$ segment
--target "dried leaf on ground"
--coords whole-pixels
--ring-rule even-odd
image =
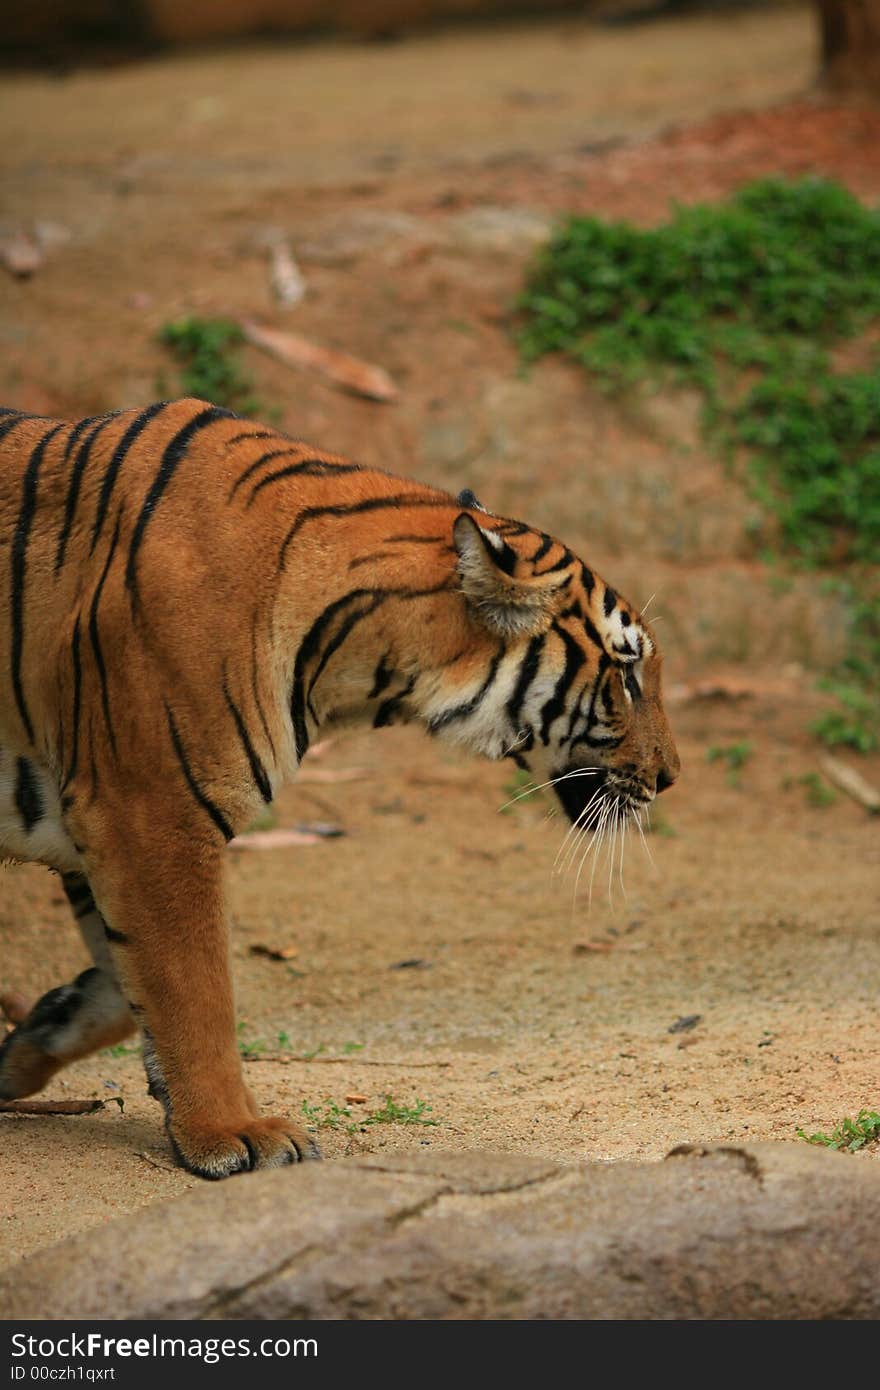
[[[322,837],[313,832],[307,833],[299,830],[287,829],[274,829],[263,831],[256,831],[233,838],[229,843],[229,848],[236,851],[245,850],[271,850],[280,848],[299,847],[319,844]]]
[[[872,814],[880,813],[880,792],[874,787],[857,771],[830,754],[825,754],[819,760],[820,766],[828,779]]]
[[[275,947],[262,943],[256,943],[249,946],[249,954],[265,957],[277,961],[285,961],[295,958],[298,953],[298,948],[294,946]]]
[[[695,1015],[680,1016],[667,1028],[667,1032],[672,1034],[683,1032],[687,1032],[696,1027],[698,1023],[702,1020],[702,1015],[694,1014]]]
[[[279,238],[269,247],[271,288],[280,305],[287,308],[293,307],[304,299],[306,292],[306,282],[292,253],[289,243],[284,238]]]
[[[42,266],[44,257],[40,247],[36,240],[22,232],[15,232],[0,238],[0,262],[10,273],[19,278],[27,278]]]
[[[346,831],[336,823],[319,821],[315,822],[297,823],[294,829],[299,832],[305,834],[315,835],[321,838],[339,838],[344,836]]]
[[[298,772],[296,780],[299,785],[308,783],[328,785],[338,783],[345,783],[366,778],[367,772],[361,768],[346,768],[341,769],[308,769]]]
[[[244,320],[241,325],[246,340],[287,365],[313,371],[327,378],[340,388],[376,401],[391,402],[397,398],[397,388],[389,375],[383,368],[366,363],[339,350],[323,347],[295,334],[265,328],[251,321]]]

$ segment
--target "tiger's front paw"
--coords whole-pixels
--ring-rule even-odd
[[[175,1154],[182,1167],[197,1175],[214,1181],[237,1173],[284,1166],[321,1158],[320,1149],[303,1127],[289,1120],[276,1117],[257,1119],[247,1117],[240,1127],[222,1130],[192,1126],[183,1129],[173,1123],[167,1128]]]
[[[20,1026],[6,1036],[0,1044],[0,1102],[29,1096],[41,1090],[60,1067],[57,1060],[47,1055],[41,1046],[30,1037],[24,1027]]]

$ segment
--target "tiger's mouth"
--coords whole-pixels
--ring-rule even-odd
[[[616,823],[625,820],[633,813],[637,814],[654,799],[641,781],[631,776],[622,776],[613,770],[575,767],[557,775],[554,781],[555,791],[570,822],[584,826],[598,822],[603,808],[613,810]]]
[[[607,772],[602,769],[574,769],[558,775],[554,783],[554,789],[565,812],[572,824],[579,822],[591,805],[598,807],[607,793],[606,784],[608,779]]]

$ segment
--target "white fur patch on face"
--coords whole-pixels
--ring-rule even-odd
[[[642,625],[631,618],[629,614],[616,605],[610,613],[603,618],[604,636],[609,653],[618,661],[622,663],[636,662],[654,653],[653,642]]]

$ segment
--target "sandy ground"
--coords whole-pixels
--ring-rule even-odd
[[[297,1113],[307,1098],[326,1156],[424,1145],[527,1151],[564,1159],[659,1157],[678,1141],[792,1136],[878,1102],[878,824],[847,799],[813,808],[799,779],[819,766],[807,723],[827,702],[814,683],[841,656],[843,613],[816,578],[765,569],[759,559],[765,524],[746,495],[699,446],[691,400],[671,396],[615,407],[566,364],[544,362],[523,379],[510,336],[510,310],[530,252],[530,228],[565,205],[656,218],[670,195],[710,193],[770,166],[833,169],[837,148],[733,124],[683,146],[678,137],[604,150],[605,142],[795,97],[811,80],[815,46],[807,8],[609,31],[573,22],[440,35],[388,47],[337,45],[224,50],[68,77],[6,76],[0,87],[6,225],[42,218],[67,231],[30,282],[0,281],[0,392],[10,404],[75,414],[144,402],[173,371],[154,340],[160,323],[185,311],[261,314],[274,323],[260,234],[279,225],[293,236],[311,291],[289,326],[387,366],[402,388],[396,407],[372,406],[248,353],[259,392],[292,430],[371,462],[453,487],[474,486],[492,506],[560,533],[637,603],[656,590],[683,779],[663,800],[647,854],[630,836],[621,874],[600,862],[591,892],[551,873],[563,830],[542,800],[509,806],[509,770],[457,760],[408,729],[334,742],[278,802],[277,824],[331,820],[346,834],[315,846],[231,855],[233,950],[249,1079],[265,1105]],[[71,1118],[0,1118],[0,1247],[5,1260],[194,1184],[171,1165],[136,1055],[103,1055],[70,1069],[48,1094],[110,1100],[100,1114]],[[56,881],[37,867],[5,869],[0,907],[0,983],[34,995],[72,976],[84,961]],[[854,132],[838,145],[843,174],[862,192],[880,193],[861,116],[819,112]],[[389,1095],[402,1104],[426,1101],[435,1124],[357,1124]],[[754,750],[734,787],[707,750],[745,740]],[[744,698],[694,699],[694,680],[735,675]],[[251,953],[258,944],[295,949],[284,962]],[[352,1113],[333,1128],[327,1101]],[[864,759],[861,770],[880,780],[880,761]],[[502,209],[490,228],[473,213]]]

